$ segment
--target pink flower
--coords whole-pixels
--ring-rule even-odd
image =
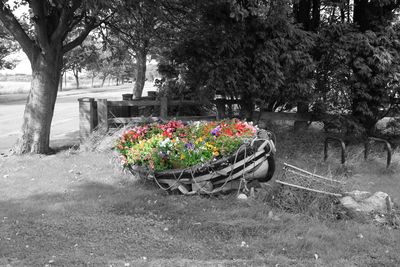
[[[120,156],[121,164],[123,165],[127,164],[127,160],[125,156],[123,155]]]
[[[154,162],[152,159],[149,163],[149,165],[150,169],[154,169],[155,167]]]

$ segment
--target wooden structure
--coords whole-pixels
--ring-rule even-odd
[[[122,101],[111,101],[104,99],[82,98],[78,99],[79,103],[80,135],[80,139],[83,140],[89,136],[96,127],[100,131],[107,132],[110,126],[117,124],[125,124],[133,122],[149,122],[153,121],[175,119],[184,121],[201,120],[216,120],[216,115],[204,116],[181,116],[177,117],[168,115],[168,108],[174,106],[201,106],[205,104],[201,101],[189,100],[170,100],[166,97],[161,97],[158,99],[152,98],[130,99],[132,95],[130,94],[124,94]]]
[[[119,124],[125,124],[131,122],[147,122],[161,120],[166,120],[174,118],[185,121],[190,120],[210,120],[237,117],[234,111],[236,107],[240,106],[240,100],[230,99],[214,99],[211,103],[197,100],[171,100],[166,97],[160,97],[156,100],[156,94],[149,92],[151,96],[138,99],[132,99],[132,94],[122,94],[122,101],[110,101],[106,99],[79,98],[80,136],[81,140],[89,136],[96,127],[102,131],[107,131],[110,125]],[[270,112],[254,112],[253,117],[253,122],[266,121],[320,121],[332,119],[332,115],[326,114],[316,117],[315,114],[309,113]],[[202,106],[205,105],[214,106],[215,114],[208,116],[182,116],[178,117],[172,116],[168,116],[169,107],[178,106]]]

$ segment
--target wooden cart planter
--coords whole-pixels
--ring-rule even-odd
[[[143,178],[152,180],[165,190],[170,191],[178,190],[183,194],[187,195],[199,193],[206,194],[214,194],[228,191],[236,189],[237,190],[243,189],[248,181],[255,180],[262,182],[268,182],[272,177],[275,170],[275,162],[274,157],[275,149],[275,145],[270,133],[262,130],[258,132],[257,138],[245,143],[233,154],[215,161],[211,161],[204,164],[194,166],[190,168],[169,170],[160,172],[151,172],[144,168],[139,166],[127,166],[132,174]]]

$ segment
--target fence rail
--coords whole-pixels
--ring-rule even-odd
[[[151,121],[166,120],[173,118],[179,119],[184,121],[193,120],[205,120],[222,119],[234,116],[232,112],[234,105],[240,105],[241,101],[234,99],[217,99],[210,102],[197,100],[170,100],[166,97],[155,98],[155,94],[152,94],[153,99],[145,98],[131,100],[132,94],[122,94],[122,100],[118,101],[113,100],[88,98],[79,98],[80,136],[81,140],[87,138],[93,131],[95,127],[102,131],[107,131],[111,125],[116,123],[125,124],[132,122],[138,123]],[[323,118],[327,118],[331,115],[327,115],[322,118],[316,118],[314,114],[308,113],[269,112],[254,112],[253,117],[253,121],[258,122],[259,120],[266,121],[286,120],[291,121],[321,121]],[[178,117],[172,116],[168,116],[169,107],[178,106],[201,106],[204,105],[214,105],[215,115],[203,116],[184,116]],[[131,114],[139,112],[131,112],[137,110],[145,111],[147,109],[153,109],[153,112],[147,112],[148,114],[141,116],[137,114]],[[154,110],[157,110],[156,114],[154,114]]]
[[[156,100],[156,95],[152,93],[152,98],[148,97],[140,99],[131,100],[132,94],[122,94],[122,100],[118,101],[104,99],[84,98],[79,98],[80,136],[81,140],[89,136],[95,127],[106,132],[111,125],[117,123],[121,123],[125,124],[131,122],[145,122],[161,120],[167,120],[171,118],[175,118],[183,120],[202,120],[223,119],[229,117],[235,117],[233,110],[242,103],[236,99],[216,99],[210,102],[197,100],[171,100],[166,97],[160,97]],[[254,122],[265,121],[275,121],[279,120],[284,121],[328,121],[334,117],[334,115],[324,114],[302,113],[276,112],[254,112],[252,116]],[[169,107],[178,106],[203,106],[201,105],[213,106],[215,115],[205,116],[181,116],[183,117],[168,116],[169,111]]]
[[[107,132],[110,126],[114,124],[119,124],[136,123],[161,121],[171,119],[176,119],[184,121],[199,120],[215,120],[217,115],[197,116],[168,116],[169,107],[176,106],[200,106],[205,104],[204,102],[192,100],[170,100],[165,97],[161,97],[158,99],[148,99],[126,100],[126,95],[123,95],[123,100],[117,101],[110,101],[106,99],[82,98],[78,99],[79,103],[80,130],[80,139],[83,140],[89,136],[97,126],[98,131]],[[144,110],[152,107],[158,109],[156,110],[148,111],[153,115],[140,115],[139,110]],[[136,112],[131,111],[136,107]],[[158,113],[155,117],[153,113]]]

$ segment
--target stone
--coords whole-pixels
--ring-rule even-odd
[[[346,192],[346,195],[351,197],[355,200],[357,201],[361,201],[371,196],[373,194],[367,191],[363,191],[355,190],[354,191],[348,192]]]
[[[391,212],[391,207],[392,209],[393,204],[388,194],[383,192],[377,192],[368,197],[364,198],[367,194],[363,192],[360,193],[356,192],[356,193],[348,195],[340,199],[341,204],[346,208],[354,212],[368,213],[372,212],[385,213]]]
[[[349,196],[346,196],[342,198],[341,197],[340,201],[343,206],[348,209],[357,211],[361,211],[361,206],[353,197]]]
[[[393,204],[388,194],[383,192],[375,192],[371,197],[367,198],[362,201],[363,209],[368,212],[375,211],[375,212],[386,213],[391,211],[391,206],[392,208]]]
[[[238,195],[237,198],[242,200],[246,200],[248,198],[246,194],[242,193]]]

